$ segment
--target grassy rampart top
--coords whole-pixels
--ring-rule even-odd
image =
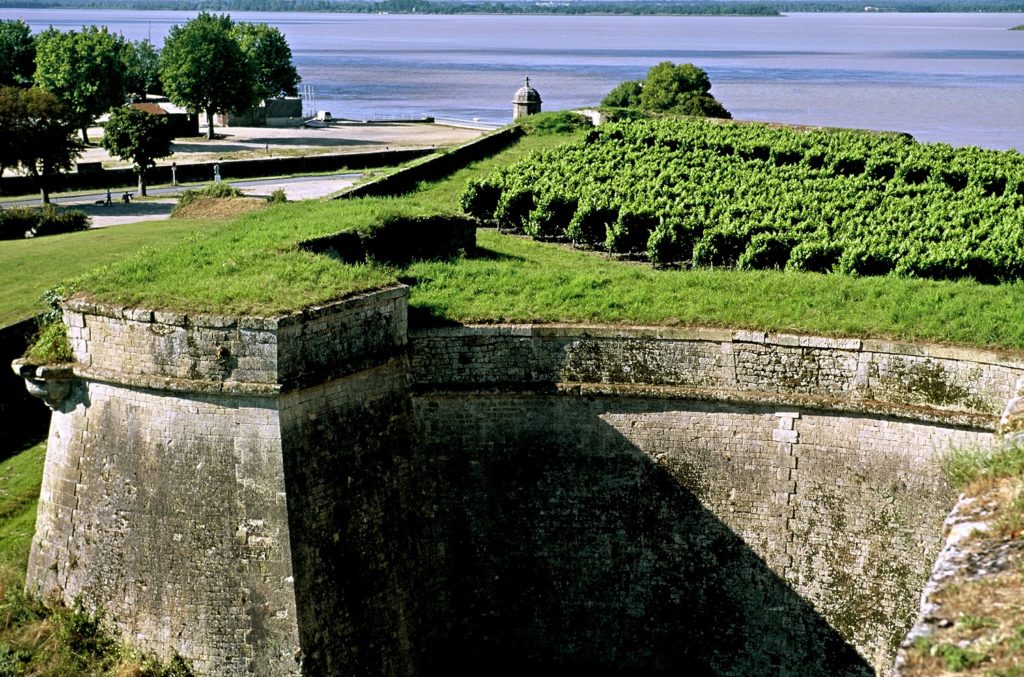
[[[410,301],[415,318],[467,322],[559,322],[732,327],[826,335],[889,338],[1024,350],[1021,284],[986,285],[971,281],[929,281],[892,276],[863,277],[790,271],[658,270],[598,253],[575,251],[565,244],[536,242],[481,229],[477,256],[450,260],[417,262],[405,267],[340,263],[337,259],[300,250],[300,242],[349,229],[368,229],[388,218],[460,214],[459,196],[470,178],[479,178],[530,153],[580,137],[575,133],[529,135],[505,152],[402,198],[287,204],[244,217],[175,246],[149,250],[78,279],[73,287],[100,302],[197,312],[275,314],[339,299],[349,294],[402,281],[412,285]]]

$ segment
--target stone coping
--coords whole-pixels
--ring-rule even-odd
[[[372,306],[406,296],[409,288],[402,283],[375,290],[366,290],[326,304],[306,307],[299,311],[267,316],[240,314],[189,313],[171,310],[157,310],[108,304],[90,300],[81,295],[75,295],[63,302],[64,309],[73,312],[109,318],[189,328],[230,329],[241,329],[271,331],[333,314],[341,310],[354,310],[367,306]]]
[[[280,384],[270,384],[235,381],[218,381],[199,379],[189,379],[160,376],[138,375],[127,375],[116,371],[92,368],[76,364],[73,368],[74,377],[85,380],[111,385],[184,394],[203,395],[235,395],[251,397],[263,397],[272,398],[281,395],[286,389]]]

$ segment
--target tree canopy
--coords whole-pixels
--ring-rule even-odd
[[[74,161],[81,153],[83,145],[76,136],[77,118],[69,108],[52,93],[35,87],[29,88],[0,87],[0,165],[17,166],[34,178],[44,204],[49,204],[50,180],[59,171],[70,169]]]
[[[27,86],[31,84],[35,65],[35,41],[27,24],[21,20],[0,21],[0,86]]]
[[[166,117],[151,114],[138,108],[127,106],[112,110],[104,131],[104,135],[101,144],[110,153],[132,163],[137,174],[139,191],[142,196],[146,196],[146,171],[156,165],[156,159],[165,157],[171,154],[171,133]]]
[[[621,83],[611,90],[604,98],[601,102],[603,106],[622,108],[635,108],[640,106],[640,95],[644,86],[644,81],[629,80]]]
[[[731,118],[731,114],[710,94],[711,83],[706,72],[693,64],[675,64],[665,60],[651,68],[644,81],[625,81],[614,88],[602,101],[602,106],[640,109],[648,112],[665,113],[706,117]]]
[[[182,26],[173,26],[161,52],[161,81],[170,100],[194,113],[205,112],[208,123],[208,138],[213,138],[213,118],[215,113],[231,110],[242,110],[255,104],[257,100],[253,65],[235,38],[233,22],[228,15],[215,15],[203,12]]]
[[[255,92],[258,99],[263,99],[297,95],[300,78],[292,62],[292,53],[286,39],[279,29],[262,23],[257,24],[241,22],[235,25],[234,34],[242,50],[248,57],[253,67],[255,79]]]
[[[36,67],[34,79],[36,85],[55,94],[67,107],[81,131],[83,142],[88,143],[87,129],[94,119],[114,106],[124,103],[126,96],[123,61],[125,42],[123,38],[109,32],[106,27],[86,26],[80,31],[60,32],[52,29],[42,32],[37,38]]]
[[[144,99],[147,93],[161,94],[163,90],[160,80],[160,52],[149,39],[132,42],[126,42],[123,57],[125,73],[125,84],[127,91],[140,99]]]

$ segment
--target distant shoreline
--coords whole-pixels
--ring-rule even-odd
[[[778,17],[786,13],[838,12],[843,13],[881,12],[890,13],[961,13],[965,12],[1006,13],[1024,12],[1024,0],[887,0],[876,4],[868,0],[784,0],[777,2],[702,0],[541,0],[531,2],[522,0],[496,1],[486,0],[234,0],[0,0],[0,9],[96,9],[148,11],[272,12],[432,15],[463,14],[495,15],[620,16],[701,16]],[[1024,26],[1016,26],[1010,30],[1024,30]]]

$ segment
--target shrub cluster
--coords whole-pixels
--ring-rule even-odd
[[[644,257],[656,265],[724,266],[745,269],[785,269],[867,275],[895,274],[936,279],[972,278],[985,282],[1024,279],[1024,156],[1018,153],[917,143],[907,136],[839,130],[804,131],[760,125],[741,125],[665,119],[614,123],[588,133],[583,141],[540,153],[483,179],[469,182],[460,200],[464,211],[503,229],[543,239],[563,239],[625,256]]]
[[[303,250],[330,256],[348,263],[374,262],[389,265],[403,266],[417,260],[446,260],[473,253],[475,249],[475,222],[464,217],[446,216],[432,216],[412,217],[404,216],[385,216],[380,222],[364,228],[347,230],[324,237],[309,240],[299,244]]]
[[[91,224],[91,219],[85,213],[78,210],[60,210],[49,204],[41,209],[25,207],[0,208],[0,239],[5,240],[50,235],[87,230]]]

